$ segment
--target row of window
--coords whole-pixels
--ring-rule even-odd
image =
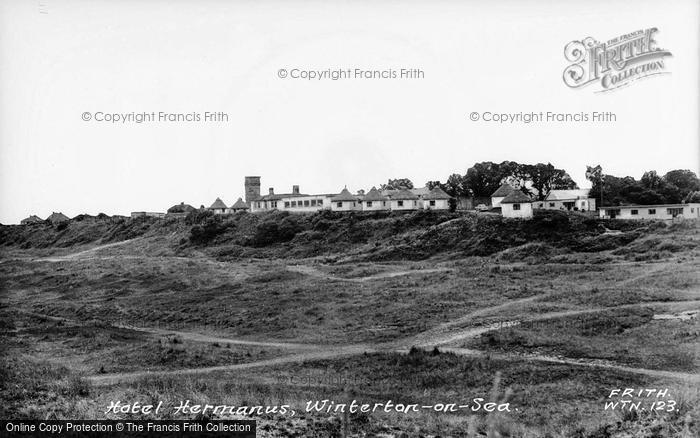
[[[284,208],[316,207],[322,207],[324,203],[323,199],[310,199],[312,200],[286,201],[284,203]],[[277,201],[269,201],[269,208],[277,208]],[[397,202],[398,207],[404,207],[404,202],[402,199]],[[341,200],[335,204],[339,208],[343,208],[343,202]],[[367,207],[373,207],[373,201],[365,201]],[[436,204],[436,200],[430,200],[429,205],[433,208]],[[256,202],[256,208],[263,208],[262,202]],[[387,205],[387,201],[381,201],[383,208]],[[352,206],[356,207],[356,202],[352,201]],[[413,201],[413,206],[417,206],[417,201]]]
[[[676,215],[682,215],[683,213],[683,209],[682,207],[680,208],[667,208],[667,214],[675,216]],[[640,214],[638,209],[631,209],[631,215],[636,215]],[[655,215],[656,213],[656,209],[648,209],[648,214],[651,215]],[[691,208],[691,213],[694,213],[694,208]]]
[[[314,207],[318,206],[320,207],[324,205],[323,199],[310,199],[312,200],[286,201],[284,203],[284,208],[310,207]],[[276,202],[275,205],[272,205],[272,208],[276,208]]]

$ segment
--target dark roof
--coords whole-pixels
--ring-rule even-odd
[[[37,223],[45,221],[39,217],[35,215],[32,215],[22,220],[21,223]]]
[[[504,183],[490,196],[493,197],[505,197],[517,190],[511,186],[505,183]]]
[[[60,212],[53,212],[46,220],[50,222],[63,222],[71,220],[66,216]]]
[[[208,208],[210,209],[226,209],[227,207],[220,198],[216,198],[215,202]]]
[[[429,193],[423,196],[423,199],[432,200],[446,199],[450,199],[451,197],[439,187],[434,187]]]
[[[390,194],[391,199],[398,200],[415,200],[419,199],[419,197],[410,191],[406,189],[401,189]]]
[[[230,207],[235,210],[238,209],[247,209],[249,208],[246,203],[241,199],[243,198],[238,198],[238,200]]]
[[[532,201],[529,197],[519,190],[515,190],[504,198],[500,203],[528,203]]]
[[[419,196],[419,197],[423,197],[429,194],[432,191],[426,186],[419,188],[410,189],[411,193],[412,193]]]
[[[377,187],[372,187],[372,189],[364,195],[363,200],[364,201],[385,201],[389,198],[385,196],[380,193],[376,188]]]
[[[181,204],[177,204],[171,207],[166,211],[169,213],[188,213],[196,210],[194,207],[188,204],[184,204],[184,202],[179,203]]]
[[[357,195],[353,195],[349,192],[347,188],[344,188],[339,194],[332,197],[331,200],[332,202],[345,201],[355,201],[359,200]]]

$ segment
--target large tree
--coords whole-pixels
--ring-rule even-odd
[[[395,179],[389,179],[387,183],[380,185],[380,190],[390,190],[409,189],[413,189],[414,186],[411,180],[407,178],[397,178]]]
[[[499,164],[491,162],[481,162],[475,164],[467,170],[466,174],[463,178],[463,187],[475,197],[490,197],[492,193],[496,191],[506,176],[503,169]]]
[[[536,191],[537,200],[544,200],[552,190],[571,189],[577,189],[577,185],[565,170],[556,168],[550,163],[545,164],[541,163],[533,165],[523,165],[520,172],[524,181],[529,183],[531,188]]]
[[[684,198],[692,192],[700,190],[700,180],[695,173],[690,170],[676,169],[665,174],[662,179],[665,183],[670,184],[678,188],[680,198]]]

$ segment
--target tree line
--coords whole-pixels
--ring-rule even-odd
[[[452,197],[489,198],[504,182],[520,190],[537,200],[543,201],[552,190],[578,189],[577,184],[565,170],[557,168],[550,163],[524,164],[511,161],[504,161],[500,163],[488,162],[478,162],[468,169],[464,175],[456,173],[448,176],[445,182],[435,180],[426,182],[427,188],[439,187]],[[592,186],[589,196],[596,199],[597,205],[608,206],[631,204],[668,204],[686,202],[700,202],[700,181],[694,171],[678,169],[670,171],[661,177],[653,170],[644,173],[640,181],[630,176],[622,177],[604,174],[601,165],[587,166],[586,176]],[[409,178],[395,178],[379,186],[381,190],[411,189],[415,186]]]

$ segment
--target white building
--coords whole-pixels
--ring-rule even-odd
[[[366,195],[362,189],[355,195],[345,188],[339,194],[320,194],[312,195],[300,193],[299,186],[293,185],[292,193],[280,194],[274,193],[274,189],[270,187],[268,195],[260,196],[259,192],[260,182],[260,177],[245,177],[246,200],[251,212],[257,212],[275,210],[304,213],[311,213],[322,210],[345,211],[410,210],[427,209],[448,210],[450,196],[441,189],[437,187],[431,190],[426,187],[415,189],[388,190],[381,192],[374,187]],[[241,210],[241,200],[235,204],[240,208],[230,208],[225,211]]]
[[[533,217],[533,212],[532,203],[529,197],[519,190],[516,190],[501,199],[499,203],[503,217],[528,219]]]
[[[508,184],[504,183],[491,195],[491,208],[495,208],[500,206],[500,204],[505,197],[518,190]]]
[[[418,201],[419,201],[419,196],[406,189],[402,189],[400,190],[393,191],[389,194],[390,202],[390,207],[392,211],[394,210],[398,211],[407,210],[416,210],[420,208]]]
[[[225,204],[220,198],[216,198],[215,202],[208,208],[215,214],[225,214],[228,212],[228,208]]]
[[[422,209],[440,210],[444,210],[449,209],[449,200],[452,198],[440,188],[435,186],[430,192],[426,194],[421,197],[422,205]]]
[[[589,197],[589,189],[574,189],[572,190],[551,190],[544,201],[534,201],[534,208],[540,209],[561,210],[596,211],[596,203],[595,198]]]
[[[362,210],[365,211],[390,210],[390,202],[389,198],[378,191],[376,187],[372,187],[368,193],[362,197]]]
[[[338,195],[332,196],[330,200],[331,204],[331,209],[334,211],[353,211],[362,210],[362,203],[359,195],[354,195],[349,192],[347,188],[344,188]]]
[[[687,204],[670,204],[648,205],[631,205],[623,206],[601,207],[599,210],[599,217],[607,219],[634,219],[671,220],[676,218],[691,219],[695,219],[700,218],[700,203],[691,203]]]

